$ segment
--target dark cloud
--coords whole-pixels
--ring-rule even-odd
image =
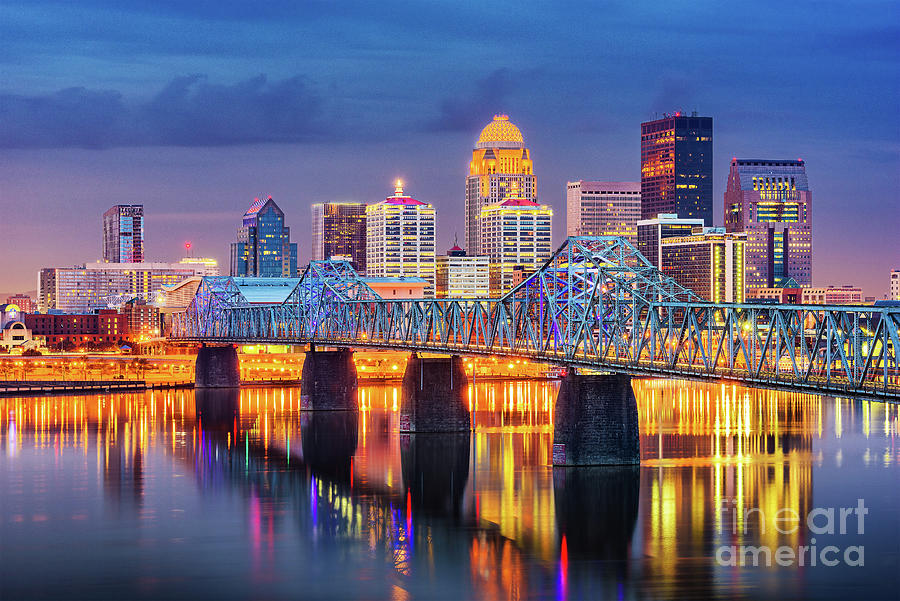
[[[93,90],[72,88],[41,96],[0,94],[0,148],[103,148],[121,146],[217,146],[262,143],[299,143],[318,139],[326,130],[323,118],[323,100],[300,76],[270,83],[264,74],[230,85],[212,84],[202,74],[175,78],[147,102],[129,104],[118,91]]]
[[[477,81],[474,94],[466,97],[456,96],[444,99],[440,104],[440,116],[428,124],[428,129],[435,131],[466,132],[478,131],[484,124],[485,119],[493,114],[505,111],[507,99],[514,89],[516,78],[509,69],[503,68],[494,71],[486,77]]]

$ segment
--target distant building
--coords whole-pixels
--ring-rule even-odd
[[[426,291],[431,284],[427,279],[419,277],[364,277],[363,281],[370,287],[380,296],[385,299],[420,299],[426,297]]]
[[[641,187],[642,219],[651,219],[662,213],[673,214],[685,219],[702,219],[705,226],[713,226],[713,121],[711,117],[687,116],[678,112],[641,124]]]
[[[659,268],[661,263],[661,243],[665,238],[691,236],[695,227],[703,228],[704,224],[703,219],[683,219],[672,213],[665,213],[646,220],[637,221],[637,247],[641,254],[649,260],[652,265]]]
[[[117,343],[128,338],[127,316],[109,308],[94,313],[84,314],[26,314],[25,319],[26,327],[32,331],[35,336],[44,336],[49,347],[58,347],[67,343],[77,347],[86,344],[96,345]]]
[[[371,277],[413,277],[424,278],[428,283],[425,292],[426,297],[434,294],[435,262],[435,211],[432,205],[415,199],[404,194],[402,183],[398,180],[395,190],[395,194],[376,204],[369,204],[366,208],[366,276]]]
[[[890,300],[900,301],[900,270],[891,270],[890,289]]]
[[[860,304],[864,301],[862,288],[848,285],[838,287],[834,286],[830,286],[822,288],[802,288],[801,301],[804,304],[824,304],[831,305]]]
[[[781,286],[783,281],[791,278],[804,287],[812,286],[812,202],[804,162],[800,160],[733,159],[724,198],[725,225],[728,232],[745,232],[747,236],[747,268],[746,279],[748,288],[772,288]]]
[[[462,298],[485,297],[489,296],[490,271],[489,256],[467,256],[466,251],[455,245],[447,253],[436,257],[436,298]]]
[[[143,205],[114,205],[103,214],[103,231],[102,250],[104,262],[113,263],[138,263],[144,261],[144,216]]]
[[[192,269],[199,275],[204,276],[220,276],[220,271],[217,260],[213,258],[191,257],[184,257],[177,263]]]
[[[762,301],[786,304],[801,304],[803,301],[803,289],[793,278],[787,278],[781,287],[748,288],[746,294],[748,302],[755,302]]]
[[[141,299],[132,299],[121,306],[118,310],[120,314],[125,315],[128,334],[133,339],[138,339],[141,337],[152,338],[160,336],[161,331],[160,316],[160,308]]]
[[[581,180],[567,183],[567,236],[594,236],[605,235],[626,237],[633,245],[637,243],[637,223],[641,218],[641,184],[636,182],[605,182]]]
[[[481,209],[480,230],[482,238],[481,246],[490,260],[490,295],[501,295],[512,288],[515,268],[519,266],[527,272],[532,272],[540,268],[551,257],[552,219],[552,208],[524,198],[510,198],[503,201],[487,205]]]
[[[475,144],[466,181],[465,216],[465,243],[468,254],[474,257],[487,254],[482,247],[483,239],[480,229],[481,212],[484,207],[511,198],[521,198],[537,202],[536,178],[529,150],[525,145],[523,136],[519,128],[510,121],[508,115],[495,115],[492,121],[485,126]]]
[[[242,277],[295,277],[297,273],[297,243],[290,243],[290,228],[285,226],[284,213],[269,195],[264,199],[256,198],[243,216],[242,225],[237,232],[237,241],[231,244],[230,275]]]
[[[312,260],[325,260],[335,257],[346,257],[358,273],[365,274],[366,266],[366,204],[355,202],[314,203],[311,208],[312,216]]]
[[[740,303],[744,301],[744,254],[745,236],[741,234],[727,234],[723,228],[704,228],[697,226],[691,235],[665,238],[661,240],[660,254],[661,258],[660,270],[707,301],[719,303],[725,302]]]
[[[32,298],[30,296],[22,294],[15,294],[7,297],[6,302],[7,304],[16,305],[22,313],[27,313],[32,312],[34,305]]]

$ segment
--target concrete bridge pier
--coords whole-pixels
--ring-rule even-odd
[[[471,420],[465,398],[468,388],[468,379],[465,373],[462,358],[456,355],[446,358],[423,358],[414,353],[408,361],[402,384],[400,414],[400,431],[412,433],[467,432],[471,430]]]
[[[334,351],[323,351],[311,349],[306,355],[303,363],[301,381],[301,410],[314,411],[318,410],[335,411],[358,411],[357,396],[357,374],[352,351],[348,349],[341,349]]]
[[[240,386],[240,368],[237,350],[234,345],[212,346],[204,344],[199,348],[195,364],[195,388],[236,388]]]
[[[571,368],[561,384],[555,407],[554,418],[553,466],[635,465],[640,463],[640,450],[637,406],[629,375],[616,374],[590,375],[576,374]]]

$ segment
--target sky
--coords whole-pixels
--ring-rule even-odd
[[[325,201],[378,201],[391,194],[395,178],[403,178],[408,194],[436,205],[439,252],[463,237],[464,183],[474,141],[495,113],[506,113],[522,131],[534,162],[540,200],[554,207],[554,242],[565,238],[565,182],[580,179],[639,181],[639,124],[663,112],[695,110],[714,119],[714,206],[717,226],[722,223],[723,196],[730,158],[804,158],[813,196],[814,285],[856,285],[879,299],[888,292],[889,273],[900,261],[900,3],[862,0],[851,2],[483,2],[430,0],[425,2],[277,1],[247,3],[195,0],[45,2],[3,0],[0,11],[0,291],[34,290],[40,267],[69,266],[98,259],[101,251],[101,213],[115,203],[142,203],[145,208],[145,254],[148,260],[178,260],[188,239],[196,256],[215,256],[227,273],[228,247],[252,198],[270,194],[284,211],[303,265],[310,259],[310,204]]]

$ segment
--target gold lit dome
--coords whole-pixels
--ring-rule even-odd
[[[483,129],[476,143],[476,148],[480,149],[487,148],[524,148],[524,139],[521,132],[518,127],[509,121],[509,117],[504,114],[499,114],[494,116],[492,121]]]

